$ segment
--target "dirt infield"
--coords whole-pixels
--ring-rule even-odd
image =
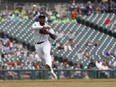
[[[65,84],[63,85],[68,84],[116,84],[116,82],[114,82],[108,81],[110,82],[106,81],[108,82],[104,81],[100,82],[94,81],[47,81],[43,82],[45,81],[39,81],[41,82],[37,81],[33,82],[35,81],[23,81],[25,82],[21,81],[17,82],[19,81],[10,81],[12,82],[6,81],[2,81],[1,80],[0,85],[18,85],[22,84],[26,85],[30,85],[35,84],[37,85],[41,84],[50,85],[54,84],[52,85],[63,84],[61,85]]]

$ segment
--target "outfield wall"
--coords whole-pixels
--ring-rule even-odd
[[[55,70],[56,75],[57,73],[58,79],[92,79],[107,78],[116,78],[116,69],[111,69],[113,70]],[[3,80],[15,80],[30,79],[34,80],[41,79],[52,79],[52,77],[48,71],[44,69],[45,70],[0,70],[0,79]]]

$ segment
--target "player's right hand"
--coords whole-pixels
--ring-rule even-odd
[[[52,28],[49,26],[44,26],[44,28],[49,30],[50,29]]]

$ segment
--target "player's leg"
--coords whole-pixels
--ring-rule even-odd
[[[38,55],[42,61],[44,64],[45,62],[45,61],[43,57],[43,53],[41,45],[37,45],[39,44],[35,45],[35,48]]]
[[[51,68],[52,66],[52,59],[50,54],[51,46],[49,41],[45,41],[47,42],[44,42],[43,47],[43,56],[45,60],[45,64],[50,66]]]
[[[43,56],[45,59],[45,67],[48,68],[55,80],[56,78],[57,80],[57,77],[52,68],[52,58],[50,54],[51,46],[49,41],[48,41],[44,43],[43,50],[44,56]]]

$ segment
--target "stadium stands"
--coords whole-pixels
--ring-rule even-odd
[[[61,37],[60,43],[64,44],[65,45],[68,41],[68,37],[67,37],[70,31],[72,31],[76,37],[75,36],[74,40],[73,40],[75,44],[76,45],[72,46],[72,50],[68,50],[66,51],[57,49],[57,47],[53,46],[52,49],[52,53],[56,56],[57,56],[59,60],[63,62],[64,61],[69,61],[67,62],[75,64],[82,63],[85,67],[83,68],[87,68],[87,67],[89,63],[91,58],[94,58],[96,60],[100,59],[103,60],[104,58],[104,54],[106,51],[107,50],[111,51],[115,54],[116,50],[116,40],[115,38],[111,36],[106,33],[104,33],[99,30],[93,29],[93,27],[87,25],[82,23],[83,24],[79,24],[75,22],[63,23],[53,23],[55,22],[51,23],[50,24],[56,32],[60,28],[65,35],[62,39]],[[31,29],[31,24],[34,22],[31,20],[26,20],[28,21],[20,22],[7,21],[5,22],[0,22],[0,32],[1,32],[8,35],[10,37],[15,38],[19,41],[26,44],[27,45],[32,46],[34,45],[33,40],[33,36],[32,38],[33,33]],[[86,24],[86,21],[89,21],[89,23],[93,23],[98,25],[101,24],[100,26],[102,27],[106,27],[104,28],[109,29],[110,27],[107,27],[103,26],[103,22],[109,17],[111,16],[111,18],[115,18],[113,14],[96,14],[92,14],[89,16],[85,16],[82,18],[85,22]],[[82,57],[82,59],[77,56],[81,48],[83,53],[84,54],[87,50],[90,55],[90,59]],[[86,46],[86,43],[90,40],[92,43],[92,47]],[[112,62],[115,61],[116,61],[116,56],[114,56],[114,58],[107,60]],[[98,48],[97,46],[96,48],[95,44],[98,40],[99,44]],[[114,28],[113,22],[111,26],[113,26]],[[53,44],[57,42],[55,41],[54,41]],[[100,18],[99,19],[99,20],[96,19]],[[105,15],[107,16],[104,16]]]
[[[44,66],[35,58],[39,58],[36,53],[34,48],[33,33],[31,26],[32,24],[36,19],[37,15],[41,12],[45,13],[47,17],[46,20],[52,27],[56,32],[59,30],[64,34],[62,38],[59,39],[54,41],[50,39],[52,43],[52,48],[51,52],[53,59],[54,59],[53,64],[54,69],[60,69],[62,70],[69,69],[74,70],[72,69],[79,70],[84,69],[84,70],[81,74],[82,76],[82,73],[88,75],[88,78],[91,78],[91,74],[89,77],[89,72],[84,71],[87,69],[105,70],[102,66],[108,65],[104,68],[111,69],[116,69],[116,16],[115,1],[111,0],[109,9],[108,7],[107,9],[108,4],[105,2],[100,1],[96,2],[87,0],[81,1],[82,0],[71,0],[73,1],[69,3],[65,3],[63,2],[57,3],[52,0],[50,0],[54,2],[52,3],[51,4],[48,0],[49,3],[45,3],[46,2],[42,1],[43,3],[29,3],[11,2],[7,3],[3,0],[1,1],[0,22],[0,69],[8,69],[10,70],[21,69],[27,70],[40,69]],[[65,76],[64,77],[68,78],[74,74],[66,75],[65,77],[66,71],[60,73]],[[73,39],[69,39],[68,35],[70,34],[71,31],[75,37]],[[102,64],[100,68],[97,67],[96,61],[97,62],[98,61],[102,62]],[[2,75],[0,71],[0,73],[0,79],[3,77],[1,77]],[[7,42],[8,40],[8,43],[2,43],[6,41]],[[84,1],[88,2],[84,4]],[[8,5],[8,10],[7,8],[5,9]],[[77,20],[75,19],[76,17],[77,15]],[[20,71],[16,73],[18,74]],[[76,78],[75,76],[72,78]],[[7,11],[10,10],[10,12]],[[95,65],[96,65],[95,67],[93,65]],[[115,74],[114,77],[116,77]],[[59,46],[56,45],[58,44]],[[90,64],[93,63],[92,65]],[[57,74],[57,70],[56,71]]]
[[[97,14],[91,14],[90,16],[86,16],[82,17],[84,16],[77,18],[77,20],[78,22],[86,25],[92,27],[90,28],[95,28],[93,29],[98,30],[105,33],[110,35],[111,36],[115,37],[116,33],[115,35],[115,26],[116,18],[115,14],[111,13],[110,15],[109,13],[107,14],[101,13],[103,14],[99,13]]]

